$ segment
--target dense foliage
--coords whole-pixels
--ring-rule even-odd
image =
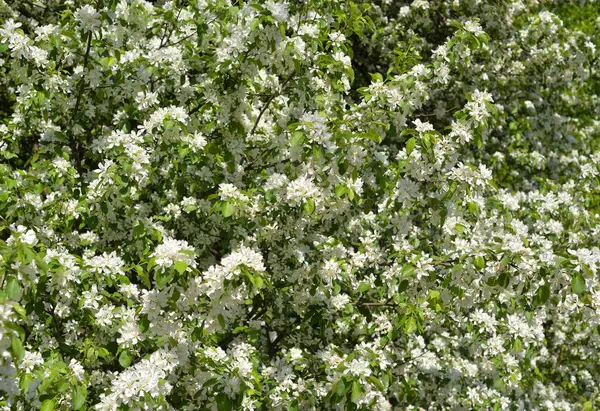
[[[285,410],[496,409],[591,410],[600,400],[600,150],[599,7],[596,3],[525,0],[290,0],[286,1],[178,0],[150,2],[142,0],[0,0],[0,410]]]

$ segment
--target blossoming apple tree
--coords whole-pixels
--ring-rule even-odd
[[[370,1],[308,0],[169,0],[153,2],[141,0],[0,1],[0,410],[288,410],[495,409],[591,410],[600,400],[600,181],[600,143],[597,3],[573,5],[537,0]]]

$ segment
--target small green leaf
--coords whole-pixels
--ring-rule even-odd
[[[84,405],[87,397],[87,389],[85,386],[81,385],[77,385],[74,390],[73,392],[72,399],[72,404],[73,410],[77,410],[81,409]]]
[[[355,196],[355,194],[354,190],[350,189],[348,189],[347,192],[348,197],[350,201],[354,200]]]
[[[415,269],[415,267],[409,264],[405,264],[402,268],[401,271],[401,275],[403,278],[407,278],[411,277],[414,273]]]
[[[12,307],[14,311],[18,314],[21,319],[26,320],[27,318],[27,314],[26,309],[22,306],[18,304],[13,304]]]
[[[510,275],[506,272],[502,272],[498,277],[498,285],[499,285],[503,288],[509,287],[508,286],[510,282]]]
[[[468,203],[468,208],[469,212],[475,215],[479,215],[480,211],[479,205],[475,202],[472,201]]]
[[[576,273],[572,278],[571,284],[572,288],[572,291],[576,294],[580,294],[584,292],[586,288],[586,284],[585,280],[581,274],[580,273]]]
[[[126,368],[131,364],[133,357],[131,353],[127,350],[125,350],[121,352],[121,353],[118,360],[120,365],[124,368]]]
[[[378,390],[382,392],[384,391],[384,387],[381,381],[375,377],[371,375],[371,376],[366,377],[366,380],[375,386]]]
[[[343,185],[340,184],[335,187],[335,193],[337,197],[342,197],[347,191],[347,187]]]
[[[362,387],[358,381],[354,380],[352,384],[351,401],[355,403],[361,398],[363,394],[363,390]]]
[[[300,147],[304,143],[305,137],[304,133],[300,131],[295,131],[292,135],[290,139],[290,143],[291,147]]]
[[[98,350],[98,356],[102,358],[108,358],[110,355],[110,353],[107,348],[103,347],[100,347]]]
[[[412,137],[407,141],[406,146],[406,152],[410,157],[410,155],[413,151],[415,147],[416,141],[414,137]]]
[[[50,399],[47,399],[41,404],[40,411],[50,411],[54,410],[55,403],[54,400]]]
[[[254,284],[256,288],[262,288],[264,284],[263,278],[258,275],[256,276],[254,276]]]
[[[17,254],[19,259],[21,263],[25,265],[29,265],[35,256],[35,255],[31,248],[28,246],[24,244],[20,244],[20,245],[17,250]]]
[[[145,332],[149,329],[150,323],[148,319],[147,315],[142,315],[144,316],[141,316],[139,321],[138,324],[139,327],[141,332]]]
[[[174,275],[173,275],[172,271],[165,271],[167,272],[158,271],[155,275],[155,285],[159,288],[161,288],[166,285],[172,280]]]
[[[312,215],[315,209],[315,204],[314,199],[310,198],[305,201],[303,206],[304,210],[308,215]]]
[[[216,396],[217,411],[232,411],[234,408],[232,403],[230,399],[226,394],[222,393],[221,393]]]
[[[226,322],[224,316],[221,314],[220,313],[217,317],[219,323],[221,327],[221,328],[226,329]]]
[[[235,211],[235,205],[229,202],[224,202],[222,206],[222,213],[224,217],[229,217],[233,215]]]
[[[27,395],[29,391],[30,385],[32,383],[37,379],[31,374],[25,373],[23,373],[19,381],[19,387],[25,395]]]
[[[360,134],[363,137],[369,140],[373,141],[377,143],[381,143],[382,141],[382,139],[378,132],[374,129],[370,129],[368,132]]]
[[[145,231],[145,228],[143,224],[139,223],[133,228],[133,236],[134,238],[138,238],[144,235]]]
[[[174,267],[179,274],[183,274],[187,269],[188,268],[188,264],[184,261],[177,261],[174,263]]]
[[[135,268],[139,278],[141,279],[143,283],[147,288],[151,288],[151,285],[150,280],[147,274],[140,265],[137,265]]]
[[[514,340],[513,347],[513,348],[515,352],[519,352],[522,351],[523,347],[522,341],[518,338]]]
[[[456,181],[452,181],[449,188],[447,192],[444,196],[442,200],[445,201],[446,201],[450,200],[457,190],[458,184]]]
[[[336,384],[335,391],[338,396],[343,396],[345,391],[345,385],[343,379],[340,379]]]
[[[265,193],[264,197],[267,202],[271,203],[275,202],[277,198],[273,190],[266,190]]]
[[[477,256],[476,258],[475,256],[474,263],[475,267],[479,270],[483,270],[481,269],[485,268],[485,259],[481,256]]]
[[[367,282],[363,282],[359,285],[358,290],[361,293],[363,293],[367,291],[371,288],[371,285]]]
[[[19,298],[21,290],[18,280],[14,277],[10,275],[7,279],[6,288],[6,292],[8,296],[11,300],[16,300]]]
[[[14,335],[13,335],[11,339],[11,351],[15,359],[20,363],[23,359],[25,354],[25,350],[22,343],[20,338],[18,336]]]
[[[383,82],[383,77],[381,73],[369,73],[370,76],[373,81]]]
[[[407,334],[411,334],[412,333],[417,329],[417,325],[416,320],[414,317],[410,317],[406,323],[405,324],[405,331]]]
[[[535,302],[536,305],[540,305],[546,303],[548,300],[550,296],[550,289],[548,284],[546,284],[540,287],[539,287],[536,293]]]

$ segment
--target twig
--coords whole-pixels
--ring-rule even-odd
[[[369,307],[374,306],[376,307],[381,306],[398,307],[399,305],[395,303],[383,302],[376,302],[374,303],[363,303],[359,305],[364,306],[365,306]]]
[[[253,136],[259,123],[264,113],[267,109],[272,100],[280,94],[273,94],[265,103],[258,116],[250,133]],[[281,86],[282,91],[287,84],[294,76],[295,74],[295,70],[294,70]]]
[[[91,48],[91,42],[93,34],[91,30],[88,35],[86,50],[84,56],[82,77],[79,81],[78,88],[78,93],[76,99],[74,110],[69,123],[72,127],[73,122],[78,115],[81,102],[83,94],[85,87],[85,70],[87,66],[88,61]],[[70,144],[71,150],[76,157],[76,167],[80,175],[82,171],[81,166],[81,154],[77,142],[72,133],[70,139]]]

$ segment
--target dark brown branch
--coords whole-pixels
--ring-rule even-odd
[[[86,49],[84,56],[82,77],[79,81],[78,86],[78,90],[75,104],[73,112],[70,121],[71,127],[79,112],[80,106],[82,99],[83,94],[85,87],[85,72],[87,65],[91,48],[91,43],[93,34],[91,30],[88,35]],[[82,170],[81,161],[81,155],[79,147],[75,138],[73,134],[71,134],[70,140],[69,144],[72,152],[75,157],[76,161],[76,167],[80,175]]]
[[[252,135],[254,135],[257,127],[263,115],[272,101],[275,97],[279,96],[279,94],[273,94],[265,103],[258,116],[250,133]],[[293,71],[290,75],[284,82],[281,86],[282,91],[284,88],[290,80],[294,77],[295,73],[295,71]]]

